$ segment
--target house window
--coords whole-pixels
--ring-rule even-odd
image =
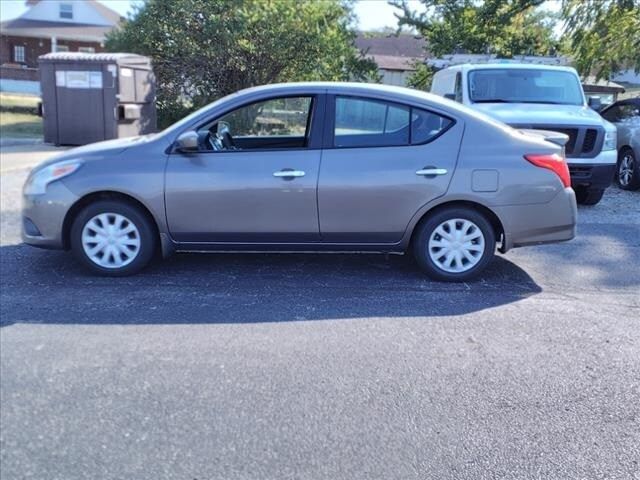
[[[21,45],[18,45],[14,46],[14,59],[13,57],[14,62],[19,63],[24,63],[25,61],[25,47]]]
[[[68,52],[69,50],[69,46],[65,45],[56,45],[56,52]]]
[[[62,19],[73,19],[73,5],[70,3],[60,3],[59,8],[59,17]]]
[[[79,52],[86,53],[95,53],[95,48],[93,47],[79,47],[78,50]]]

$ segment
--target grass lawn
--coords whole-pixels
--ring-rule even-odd
[[[14,93],[0,92],[0,107],[22,106],[35,108],[40,100],[40,97],[34,95],[20,94]]]
[[[42,119],[35,115],[0,111],[0,137],[42,137]]]
[[[35,114],[27,113],[22,113],[6,111],[4,107],[20,107],[35,108],[40,100],[39,97],[31,95],[23,95],[0,92],[0,137],[42,137],[42,119]]]

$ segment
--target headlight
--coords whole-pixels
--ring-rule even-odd
[[[604,142],[603,146],[603,150],[616,150],[617,148],[617,132],[615,131],[607,131],[605,134]]]
[[[24,187],[24,194],[29,195],[40,195],[46,193],[46,189],[48,184],[56,180],[58,180],[75,172],[80,167],[81,162],[77,160],[72,160],[70,161],[64,161],[52,164],[38,170],[32,173],[27,180]]]

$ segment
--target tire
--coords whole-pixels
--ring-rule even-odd
[[[104,276],[125,276],[135,274],[146,266],[152,258],[157,248],[157,237],[153,224],[139,208],[120,201],[102,200],[86,206],[74,219],[70,234],[70,243],[72,252],[81,263],[94,273]],[[93,250],[96,255],[89,255]]]
[[[605,189],[596,189],[584,187],[577,187],[575,190],[577,204],[588,205],[595,205],[600,202],[604,194]]]
[[[496,236],[493,228],[485,216],[473,209],[465,207],[451,207],[437,210],[418,226],[412,247],[414,256],[420,268],[431,278],[435,280],[449,282],[458,282],[470,280],[478,276],[492,260],[495,252]],[[464,243],[459,241],[457,235],[476,236]],[[448,238],[451,233],[453,228],[455,234]],[[466,244],[470,248],[463,248]],[[454,251],[449,250],[450,246]]]
[[[616,180],[621,189],[626,190],[638,190],[640,187],[640,164],[632,149],[628,148],[624,148],[620,150],[616,173]]]

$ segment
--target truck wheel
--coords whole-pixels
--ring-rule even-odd
[[[465,281],[473,278],[482,272],[493,258],[495,249],[495,233],[491,225],[483,215],[473,209],[465,207],[450,207],[437,211],[419,226],[414,238],[413,249],[414,256],[421,269],[430,277],[436,280],[450,282]]]
[[[575,190],[577,204],[588,205],[595,205],[600,202],[602,198],[604,193],[604,189],[595,189],[584,187],[577,187]]]
[[[95,273],[106,276],[124,276],[136,273],[147,265],[153,256],[157,243],[155,230],[153,225],[146,215],[137,208],[124,202],[107,200],[93,203],[84,208],[77,216],[72,224],[70,239],[71,249],[75,256],[87,267]]]
[[[618,161],[616,179],[621,189],[628,190],[638,190],[640,187],[640,165],[633,152],[630,148],[623,148],[620,152]]]

